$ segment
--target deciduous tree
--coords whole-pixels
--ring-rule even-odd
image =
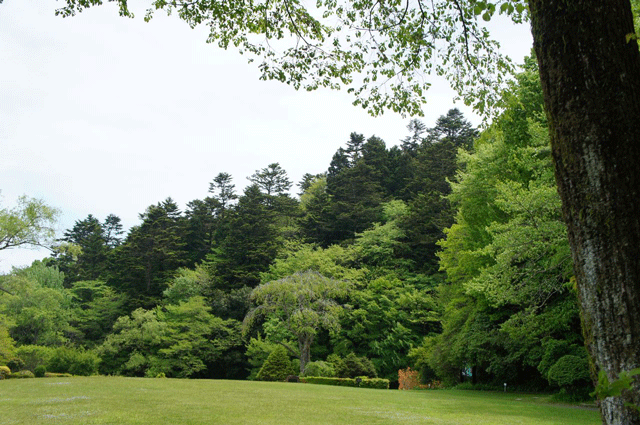
[[[252,299],[257,306],[245,318],[245,326],[250,327],[260,318],[274,316],[281,319],[287,330],[297,337],[300,360],[300,374],[303,374],[305,365],[310,361],[310,355],[311,345],[320,329],[325,329],[335,332],[339,327],[339,317],[342,307],[337,303],[337,299],[345,296],[348,288],[347,283],[327,278],[316,272],[309,271],[296,273],[290,276],[263,284],[253,290]],[[296,351],[289,347],[290,353],[298,355]]]
[[[16,207],[10,209],[6,208],[0,208],[0,250],[22,247],[49,247],[53,241],[55,234],[55,224],[60,211],[47,205],[41,200],[23,196],[18,199]],[[1,285],[0,290],[4,290]]]

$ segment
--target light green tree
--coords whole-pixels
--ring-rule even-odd
[[[330,279],[316,272],[308,271],[296,273],[287,277],[260,285],[252,291],[252,300],[257,306],[248,313],[244,322],[245,329],[249,329],[261,318],[276,317],[280,319],[284,327],[298,339],[298,351],[286,346],[290,353],[300,358],[300,374],[303,374],[305,365],[310,361],[310,349],[315,337],[322,328],[332,332],[338,331],[340,324],[339,319],[342,308],[336,300],[346,296],[349,286],[347,282]]]
[[[25,246],[48,247],[55,235],[55,224],[59,214],[58,210],[48,206],[41,200],[24,196],[17,199],[17,206],[11,209],[5,208],[0,209],[0,250]]]
[[[15,269],[8,275],[2,277],[2,285],[8,290],[0,298],[0,314],[4,314],[8,320],[8,326],[11,337],[19,344],[33,344],[55,346],[68,342],[75,334],[75,330],[70,323],[73,319],[73,312],[70,294],[61,286],[65,276],[55,268],[48,267],[40,261],[27,268],[21,269]]]
[[[41,200],[23,196],[18,198],[16,207],[12,208],[0,208],[0,251],[7,249],[25,247],[44,247],[49,248],[55,235],[55,226],[59,214],[59,210],[48,206]],[[0,290],[7,292],[6,288],[0,284]]]
[[[207,369],[226,352],[241,345],[240,323],[233,320],[225,321],[212,315],[203,297],[195,296],[185,301],[149,310],[137,309],[129,316],[120,317],[116,322],[112,332],[97,350],[103,361],[101,367],[102,373],[113,373],[134,376],[149,376],[154,377],[162,373],[170,377],[191,377],[206,373]]]

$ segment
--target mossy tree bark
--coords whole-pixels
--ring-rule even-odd
[[[628,38],[634,31],[629,0],[529,0],[534,46],[538,60],[551,136],[556,176],[571,244],[586,340],[597,370],[604,370],[611,381],[617,379],[620,372],[640,367],[640,54],[635,40]],[[609,397],[601,403],[602,421],[607,424],[640,424],[639,411],[624,406],[624,401],[640,406],[640,387],[636,380],[635,387],[618,398]]]

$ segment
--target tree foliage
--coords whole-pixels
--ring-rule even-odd
[[[272,79],[286,83],[297,89],[313,90],[322,87],[338,88],[345,87],[355,98],[354,103],[377,115],[387,109],[419,116],[430,84],[425,75],[433,74],[446,77],[467,103],[481,110],[492,109],[499,99],[499,90],[511,65],[499,52],[498,46],[477,18],[489,19],[493,13],[505,13],[519,23],[525,16],[525,4],[519,0],[500,1],[495,3],[475,2],[471,4],[441,0],[383,4],[371,1],[354,3],[323,0],[312,7],[290,0],[251,4],[243,3],[224,5],[200,2],[154,0],[150,2],[144,19],[149,21],[158,10],[174,13],[192,27],[204,24],[209,30],[207,41],[225,49],[233,45],[252,62],[257,59],[262,79]],[[55,13],[68,17],[102,1],[98,0],[69,0]],[[116,0],[123,16],[133,16],[126,0]],[[353,74],[362,74],[361,78],[355,79]]]
[[[334,332],[338,330],[340,326],[339,318],[342,308],[336,300],[345,296],[348,289],[348,283],[327,278],[316,272],[309,271],[297,273],[287,277],[260,285],[252,293],[252,301],[258,306],[251,310],[245,319],[245,326],[251,326],[258,318],[273,316],[281,320],[286,329],[296,336],[300,353],[300,374],[303,374],[305,365],[310,361],[310,353],[311,345],[321,328]]]
[[[0,208],[0,250],[26,246],[39,247],[49,247],[55,235],[55,225],[60,211],[47,205],[41,200],[23,196],[18,198],[16,207],[12,208]]]
[[[577,301],[572,286],[572,274],[569,246],[561,213],[560,200],[554,186],[553,172],[544,117],[540,116],[541,106],[540,87],[535,83],[535,65],[529,60],[523,73],[518,75],[519,85],[515,85],[506,100],[508,107],[493,127],[486,130],[477,142],[474,153],[460,153],[460,159],[465,166],[458,173],[449,198],[457,208],[455,223],[445,231],[446,239],[442,241],[441,264],[452,284],[441,288],[441,301],[444,305],[443,334],[426,341],[424,353],[414,352],[416,356],[426,355],[428,365],[441,377],[449,381],[457,380],[463,370],[471,367],[472,379],[481,382],[521,382],[524,371],[535,368],[543,375],[536,381],[529,381],[532,386],[543,386],[550,367],[571,351],[583,355],[581,334],[577,331],[579,320]],[[555,350],[554,342],[560,340],[568,345],[562,350]]]

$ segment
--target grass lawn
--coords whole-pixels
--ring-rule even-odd
[[[111,424],[115,425],[136,424],[225,424],[368,424],[480,424],[501,425],[530,424],[595,425],[601,423],[597,410],[545,403],[544,398],[520,394],[449,390],[427,391],[407,391],[362,389],[303,384],[232,381],[159,379],[103,377],[75,377],[5,380],[0,382],[0,424]]]

